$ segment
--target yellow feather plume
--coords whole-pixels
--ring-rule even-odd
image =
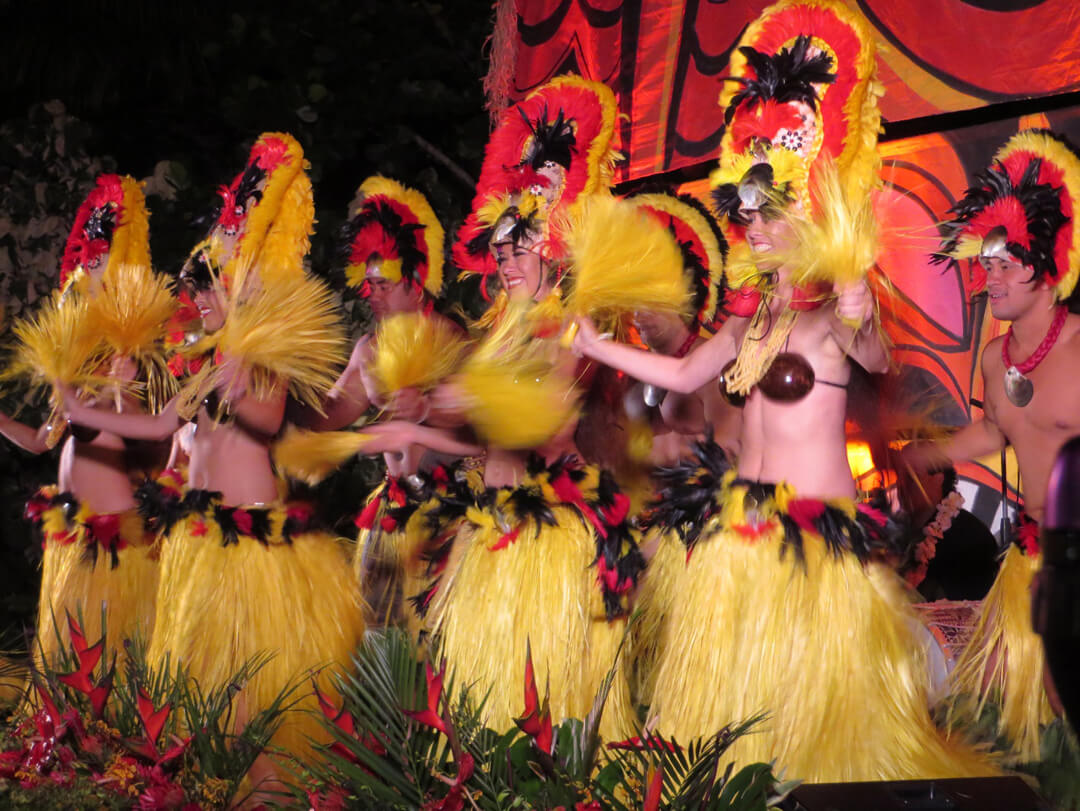
[[[790,252],[778,252],[780,261],[793,265],[792,279],[797,285],[812,282],[830,282],[842,287],[863,280],[876,261],[879,247],[879,232],[871,196],[864,192],[855,196],[841,179],[834,163],[821,161],[812,191],[815,216],[811,219],[785,209],[785,215],[795,231],[796,245]]]
[[[553,437],[577,412],[577,396],[573,381],[559,374],[553,357],[556,349],[552,343],[531,339],[527,321],[519,309],[511,306],[499,323],[464,363],[458,380],[466,398],[467,419],[484,439],[500,447],[511,449],[535,448]]]
[[[290,426],[280,440],[275,443],[272,450],[274,464],[280,473],[313,486],[319,483],[363,448],[370,438],[361,432],[345,431],[318,432],[299,429]]]
[[[121,176],[121,185],[123,192],[123,208],[120,222],[114,231],[109,253],[107,271],[116,265],[131,264],[150,266],[148,214],[141,183],[128,176]]]
[[[286,384],[292,397],[320,409],[323,395],[330,389],[346,359],[344,334],[333,294],[325,285],[313,278],[274,274],[277,281],[271,285],[262,285],[263,269],[256,275],[249,269],[240,269],[233,280],[228,296],[228,307],[224,325],[212,336],[219,352],[251,371],[255,397],[266,398],[279,385]],[[223,382],[221,365],[208,363],[198,374],[191,378],[181,393],[177,412],[189,420],[208,393]]]
[[[93,329],[99,332],[113,353],[133,359],[145,377],[145,390],[149,407],[156,412],[164,405],[175,391],[175,379],[169,371],[162,343],[170,319],[177,306],[166,277],[145,266],[128,264],[116,265],[110,264],[99,283],[94,285],[87,306],[87,319]]]
[[[375,353],[372,370],[380,395],[412,387],[426,392],[453,373],[459,365],[467,349],[464,336],[453,323],[444,318],[416,313],[401,313],[382,320],[375,331]]]
[[[622,316],[637,310],[670,311],[682,315],[689,306],[690,296],[683,270],[683,261],[680,249],[668,231],[629,201],[603,195],[595,195],[580,201],[567,215],[564,233],[570,264],[564,299],[566,312],[576,315],[590,315],[606,328]]]

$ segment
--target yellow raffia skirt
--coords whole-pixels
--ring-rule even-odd
[[[651,585],[646,592],[661,620],[653,623],[657,660],[649,682],[652,692],[651,714],[658,720],[657,731],[684,744],[763,712],[768,714],[752,733],[737,739],[726,759],[741,764],[775,761],[786,777],[815,782],[891,780],[993,775],[995,768],[960,742],[947,740],[933,724],[928,710],[926,666],[902,584],[892,570],[881,564],[865,563],[848,548],[861,520],[854,502],[798,500],[789,487],[740,483],[729,473],[717,495],[716,506],[687,559],[672,542],[662,546],[657,573],[671,582]],[[834,525],[846,527],[830,541],[806,528],[822,522],[818,510],[827,507]],[[795,529],[796,510],[803,528]]]
[[[470,685],[474,700],[487,696],[485,724],[500,730],[513,728],[515,718],[524,715],[526,655],[530,648],[539,695],[549,694],[552,723],[587,716],[610,668],[617,668],[600,723],[600,733],[606,741],[621,740],[636,734],[636,719],[624,663],[615,662],[626,627],[625,613],[614,615],[599,582],[597,529],[579,507],[566,503],[552,493],[546,471],[517,487],[489,491],[485,506],[472,507],[457,528],[452,549],[428,604],[427,621],[458,685]],[[515,496],[523,493],[542,501],[552,520],[547,522],[525,515]],[[625,556],[639,555],[635,544],[620,551]]]
[[[1031,586],[1035,574],[1041,566],[1041,553],[1025,554],[1015,543],[1006,552],[993,586],[983,601],[976,626],[952,674],[952,693],[955,698],[950,710],[950,717],[965,720],[978,717],[987,701],[1000,702],[998,733],[1008,739],[1011,753],[1025,763],[1040,760],[1041,727],[1055,718],[1044,688],[1045,659],[1042,641],[1033,629],[1031,617]]]
[[[67,615],[79,620],[86,640],[91,646],[107,633],[106,661],[113,652],[123,656],[123,641],[137,637],[145,642],[150,639],[154,622],[159,569],[154,538],[147,530],[140,515],[134,510],[113,514],[98,514],[72,498],[59,494],[55,486],[38,491],[28,506],[28,512],[39,522],[43,537],[42,577],[34,651],[35,664],[55,663],[60,650],[69,650],[70,640]]]
[[[336,701],[329,674],[336,668],[346,668],[364,630],[360,599],[351,575],[344,544],[329,534],[302,529],[304,522],[284,507],[235,509],[212,505],[205,510],[188,514],[173,526],[164,543],[154,636],[147,656],[152,666],[183,666],[204,692],[224,686],[245,663],[265,653],[273,656],[241,690],[237,698],[238,723],[269,707],[284,687],[298,685],[289,702],[297,698],[272,743],[300,756],[310,748],[309,739],[328,740],[316,713],[318,709],[310,677],[316,673],[319,689]],[[244,514],[256,514],[258,530]]]

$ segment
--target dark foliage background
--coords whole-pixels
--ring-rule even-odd
[[[357,185],[376,171],[423,190],[451,233],[466,213],[488,130],[482,92],[491,9],[485,0],[441,4],[424,0],[307,0],[303,3],[148,3],[141,0],[92,0],[37,3],[0,0],[0,263],[0,301],[7,315],[0,337],[6,343],[10,321],[55,286],[59,256],[76,208],[100,171],[119,171],[147,181],[153,259],[158,269],[175,272],[217,208],[215,190],[238,171],[252,142],[262,130],[287,130],[299,139],[311,164],[318,222],[310,259],[315,272],[327,273],[341,248],[336,238]],[[23,500],[38,485],[55,480],[56,452],[33,458],[0,440],[0,630],[30,624],[37,592],[39,547],[21,516]],[[317,495],[349,533],[348,518],[378,474],[376,462],[355,463],[327,482]],[[20,390],[3,391],[0,407],[35,423],[42,415]],[[344,306],[358,331],[367,324],[364,310],[349,301]],[[454,300],[471,299],[469,291],[451,290]]]

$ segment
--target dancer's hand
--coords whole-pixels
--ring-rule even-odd
[[[593,357],[590,351],[596,344],[610,338],[610,334],[598,332],[592,320],[586,316],[578,316],[575,321],[576,327],[576,332],[573,338],[572,346],[573,352],[579,356]]]
[[[431,405],[426,396],[418,389],[414,387],[407,387],[391,394],[386,407],[395,419],[416,423],[423,422],[431,410]]]
[[[855,328],[860,328],[869,320],[873,312],[874,306],[873,295],[866,281],[862,280],[855,283],[836,290],[838,294],[835,309],[837,316],[846,324]]]

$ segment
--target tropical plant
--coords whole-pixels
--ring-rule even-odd
[[[245,663],[225,686],[204,692],[182,669],[167,662],[155,670],[146,663],[144,649],[136,642],[125,642],[126,663],[104,662],[105,638],[88,645],[78,621],[68,617],[71,644],[54,662],[39,669],[32,667],[28,694],[0,736],[0,792],[8,805],[42,808],[222,809],[232,807],[243,781],[259,754],[270,750],[270,740],[288,707],[295,684],[283,691],[270,706],[240,723],[235,718],[234,696],[264,663],[265,658]]]
[[[761,719],[753,718],[686,747],[647,733],[631,740],[602,746],[596,730],[614,669],[585,720],[569,719],[553,726],[546,698],[540,701],[530,655],[527,659],[523,714],[514,730],[498,731],[483,726],[483,699],[475,701],[468,686],[449,683],[445,663],[438,668],[420,657],[404,633],[393,629],[370,633],[355,656],[353,672],[338,684],[344,703],[340,708],[322,698],[323,712],[336,741],[327,748],[325,761],[301,773],[297,798],[317,810],[353,807],[407,808],[449,811],[464,809],[560,808],[587,811],[670,808],[747,810],[773,808],[795,784],[778,784],[768,763],[739,768],[719,766],[732,743]]]

